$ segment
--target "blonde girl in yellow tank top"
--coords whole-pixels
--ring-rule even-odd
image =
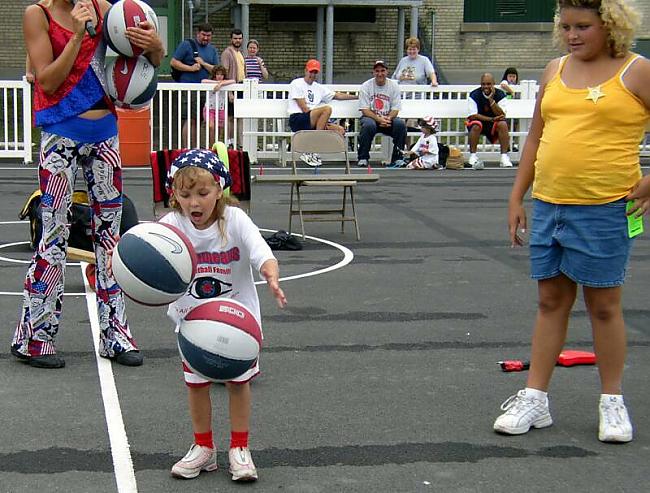
[[[601,386],[598,439],[605,442],[630,442],[633,432],[622,394],[622,382],[626,351],[625,330],[621,305],[622,285],[632,242],[626,233],[625,200],[635,199],[636,214],[644,214],[650,206],[650,178],[641,178],[638,145],[650,115],[650,61],[628,52],[640,19],[629,0],[558,0],[555,22],[555,38],[568,50],[568,56],[550,61],[543,74],[532,123],[509,200],[509,235],[513,247],[524,245],[520,232],[527,230],[527,218],[522,199],[533,185],[533,209],[530,235],[531,273],[538,282],[538,309],[531,347],[531,364],[526,387],[501,404],[503,414],[494,422],[494,431],[507,434],[524,434],[531,428],[542,428],[552,425],[547,392],[556,361],[565,341],[570,313],[576,298],[577,284],[582,284],[585,304],[590,317]],[[606,242],[591,230],[607,226],[612,237]],[[619,106],[618,111],[610,111],[613,103]]]

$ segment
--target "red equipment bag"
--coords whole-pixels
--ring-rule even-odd
[[[574,350],[563,350],[559,355],[557,361],[557,365],[568,367],[578,365],[592,365],[596,363],[596,358],[593,352]]]

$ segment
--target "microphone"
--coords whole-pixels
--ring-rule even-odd
[[[94,37],[96,35],[96,31],[91,21],[86,21],[85,25],[85,29],[86,31],[90,37]],[[78,0],[70,0],[73,6],[76,5],[77,1]]]

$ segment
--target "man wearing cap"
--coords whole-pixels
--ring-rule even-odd
[[[329,122],[332,111],[331,105],[321,105],[322,102],[327,103],[333,99],[342,100],[348,100],[357,99],[357,96],[345,93],[335,92],[315,81],[321,69],[320,61],[311,58],[305,65],[304,77],[296,78],[290,83],[288,108],[290,129],[294,132],[302,130],[334,130],[344,135],[345,131],[343,127]],[[319,155],[310,153],[301,155],[301,159],[310,165],[317,166],[321,164]]]
[[[361,85],[359,93],[360,109],[362,113],[359,139],[358,160],[358,166],[363,167],[368,166],[370,147],[373,139],[378,132],[392,137],[393,147],[391,162],[391,167],[401,167],[405,164],[400,155],[405,146],[407,131],[405,122],[397,116],[401,107],[400,89],[396,81],[387,78],[388,68],[384,61],[379,60],[374,63],[373,70],[374,77],[365,82]]]

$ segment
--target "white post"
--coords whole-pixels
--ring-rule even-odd
[[[22,97],[23,107],[23,137],[24,151],[23,160],[26,165],[32,163],[32,107],[31,86],[27,81],[25,77],[23,77]]]
[[[537,93],[537,81],[533,80],[525,80],[520,82],[521,88],[521,100],[535,100]],[[519,148],[520,156],[523,149],[531,123],[531,119],[519,119],[519,130],[526,133],[520,137],[519,144]]]
[[[257,163],[257,144],[258,138],[256,135],[248,133],[257,131],[258,125],[258,119],[245,118],[240,124],[243,124],[243,148],[248,152],[251,163]],[[244,87],[243,96],[244,100],[254,99],[258,99],[258,79],[244,79],[243,83]],[[235,104],[237,104],[237,100],[235,100]]]

